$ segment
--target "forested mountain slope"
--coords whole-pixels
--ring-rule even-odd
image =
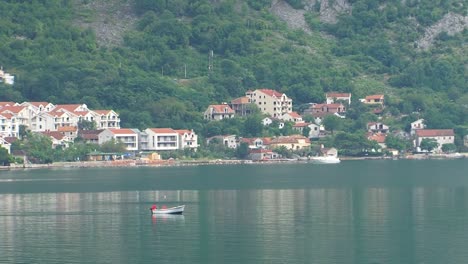
[[[285,92],[294,99],[295,106],[311,102],[322,102],[326,91],[340,91],[353,92],[353,97],[358,98],[370,93],[386,93],[391,112],[408,114],[419,110],[431,126],[448,128],[468,124],[467,48],[467,9],[465,0],[286,0],[169,0],[46,0],[0,1],[0,64],[9,72],[17,76],[13,87],[0,85],[0,101],[50,101],[54,103],[86,103],[91,108],[113,108],[121,113],[122,126],[131,127],[170,126],[175,128],[200,127],[203,122],[201,112],[211,103],[220,103],[243,95],[246,90],[264,87]]]

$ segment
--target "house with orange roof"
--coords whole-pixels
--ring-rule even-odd
[[[98,136],[98,142],[100,145],[110,140],[114,139],[115,141],[119,141],[125,144],[127,150],[132,151],[137,151],[139,148],[139,135],[140,131],[138,129],[122,128],[119,129],[115,128],[109,128],[102,131]]]
[[[0,113],[0,137],[18,137],[19,135],[19,124],[18,124],[14,115],[10,113]]]
[[[453,129],[419,129],[415,131],[415,146],[417,150],[417,151],[421,151],[420,145],[423,139],[432,139],[434,140],[438,143],[438,147],[433,151],[437,152],[441,152],[442,146],[445,144],[454,144],[455,140],[455,134]]]
[[[371,95],[367,96],[363,99],[361,99],[359,100],[365,104],[374,105],[384,105],[384,95],[382,94],[377,94],[375,95]]]
[[[234,149],[237,148],[238,142],[237,136],[235,135],[218,135],[216,136],[210,137],[206,139],[206,143],[209,144],[213,143],[214,142],[219,142],[225,146],[225,147]]]
[[[286,149],[293,150],[297,150],[310,147],[310,142],[309,138],[306,137],[301,135],[293,135],[289,136],[282,136],[274,138],[272,138],[269,144],[270,149],[274,149],[276,148],[283,147],[283,145]]]
[[[209,105],[207,109],[205,110],[204,115],[204,119],[207,120],[211,120],[215,121],[216,120],[220,120],[229,118],[233,118],[235,115],[235,111],[227,104],[220,104],[216,105]]]
[[[67,136],[66,136],[61,133],[57,131],[43,131],[45,132],[40,132],[41,134],[50,138],[52,142],[52,148],[54,148],[54,149],[58,147],[64,148],[68,148],[69,146],[73,141],[74,140]]]
[[[281,120],[295,123],[299,123],[303,122],[303,120],[302,116],[298,114],[299,113],[293,111],[293,112],[286,113],[281,116],[280,118]]]
[[[98,129],[115,128],[120,128],[120,120],[119,116],[115,111],[111,110],[93,110],[90,112],[93,112],[95,117],[96,126]]]
[[[68,138],[72,141],[73,141],[77,138],[78,134],[78,127],[74,126],[66,126],[62,127],[58,127],[57,132],[61,133],[63,135]]]
[[[250,102],[250,98],[246,96],[242,96],[244,97],[241,97],[231,100],[230,105],[230,107],[234,110],[236,115],[241,116],[246,116],[251,114],[252,112],[252,108],[256,106]]]
[[[378,132],[376,133],[368,132],[368,140],[376,141],[382,149],[386,149],[387,147],[385,143],[385,138],[386,140],[387,134],[386,133],[382,133]]]
[[[312,114],[318,113],[337,114],[344,115],[346,111],[346,107],[343,104],[339,103],[333,103],[331,104],[311,104],[308,108],[304,110],[304,114],[309,114],[314,115]]]
[[[287,96],[286,94],[278,92],[274,90],[270,89],[259,89],[252,91],[248,90],[245,95],[249,98],[251,103],[255,104],[259,108],[261,112],[275,118],[280,118],[284,114],[292,112],[292,99]]]
[[[14,102],[0,102],[0,108],[1,108],[5,106],[17,106],[18,104]]]
[[[179,147],[180,149],[189,148],[195,150],[199,147],[198,141],[198,137],[196,133],[192,130],[182,129],[178,130],[174,130],[179,134]]]
[[[249,152],[249,159],[256,161],[262,161],[278,159],[280,158],[280,155],[277,153],[269,149],[250,149]]]
[[[179,133],[171,128],[147,128],[141,135],[141,150],[148,151],[166,151],[175,150],[179,149],[180,144],[179,143]]]
[[[329,92],[325,94],[326,96],[326,104],[331,104],[336,103],[339,101],[343,101],[348,103],[349,106],[351,103],[351,93],[345,93],[333,92]]]

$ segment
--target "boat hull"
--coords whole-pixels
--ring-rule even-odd
[[[172,208],[158,209],[150,209],[150,210],[153,215],[158,214],[183,214],[183,213],[185,206],[186,205],[180,205],[182,206],[170,207]]]
[[[310,158],[310,161],[314,163],[321,164],[337,164],[341,162],[341,160],[339,158],[335,157],[314,157]]]

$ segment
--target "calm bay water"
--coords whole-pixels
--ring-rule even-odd
[[[295,164],[208,166],[161,168],[106,168],[0,171],[0,263],[276,263],[422,263],[426,264],[455,263],[468,263],[468,160],[462,160],[402,161],[346,161],[336,165]],[[187,209],[182,216],[150,216],[149,207],[154,203],[167,206],[185,204]]]

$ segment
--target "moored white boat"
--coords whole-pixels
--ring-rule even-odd
[[[186,205],[182,205],[178,206],[167,208],[156,209],[150,208],[150,210],[152,213],[153,214],[182,214],[184,210],[185,206]]]
[[[334,156],[320,156],[316,157],[310,157],[310,161],[314,163],[325,164],[336,164],[341,162],[341,161],[338,157]]]

